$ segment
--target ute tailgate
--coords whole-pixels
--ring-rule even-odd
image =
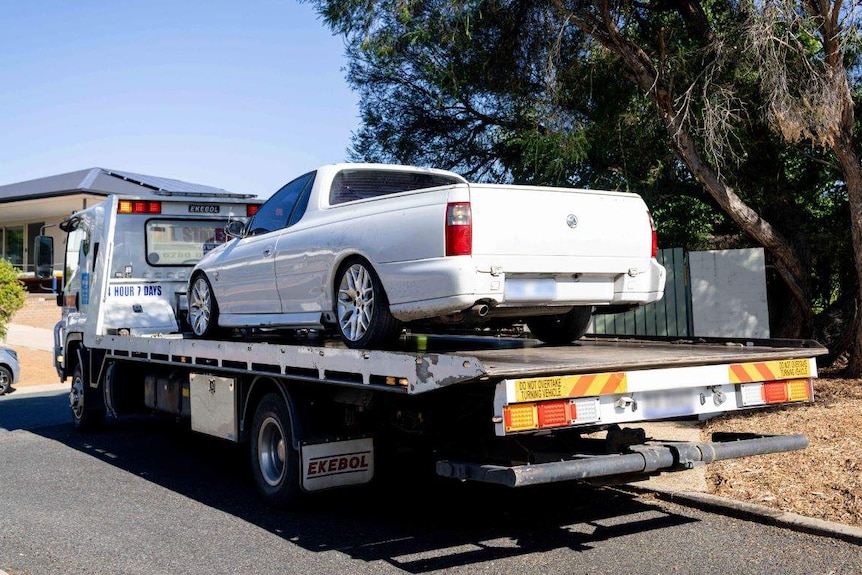
[[[473,218],[473,257],[481,267],[499,266],[507,273],[526,273],[537,272],[563,273],[575,270],[581,273],[615,274],[627,272],[630,268],[646,269],[651,255],[651,229],[646,207],[638,195],[618,192],[520,186],[470,184],[470,200]]]

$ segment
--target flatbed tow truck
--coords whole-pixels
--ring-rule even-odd
[[[548,346],[527,337],[404,335],[396,350],[355,350],[329,340],[324,332],[238,331],[217,340],[194,339],[186,332],[188,261],[206,251],[210,232],[221,235],[229,218],[245,216],[248,198],[231,196],[191,197],[163,192],[155,198],[110,196],[106,202],[73,215],[62,227],[67,232],[62,321],[55,327],[55,363],[61,382],[71,377],[70,406],[76,428],[100,426],[106,415],[163,412],[189,421],[192,430],[248,446],[255,484],[265,501],[288,506],[309,492],[370,482],[383,462],[396,463],[407,451],[427,457],[439,476],[515,487],[570,480],[634,481],[653,474],[678,471],[719,460],[806,448],[804,435],[726,435],[708,442],[673,442],[649,438],[637,425],[647,421],[710,417],[734,411],[813,401],[813,380],[817,375],[816,357],[827,351],[816,342],[777,340],[647,341],[589,337],[567,346]],[[39,268],[51,270],[52,248],[44,235],[35,244]]]

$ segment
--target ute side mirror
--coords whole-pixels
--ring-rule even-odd
[[[245,225],[244,221],[236,220],[231,220],[225,229],[225,233],[228,237],[232,238],[241,237],[244,235]]]
[[[35,256],[35,271],[37,278],[42,279],[52,278],[54,270],[54,250],[53,237],[41,235],[34,238],[34,244],[33,248]]]

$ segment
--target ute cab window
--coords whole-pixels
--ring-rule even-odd
[[[461,180],[451,177],[438,174],[396,171],[390,170],[355,170],[347,169],[339,172],[333,179],[330,189],[329,204],[333,205],[403,192],[442,186],[458,184]]]

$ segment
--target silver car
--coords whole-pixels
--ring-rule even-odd
[[[0,395],[7,393],[13,384],[17,382],[19,378],[20,370],[17,353],[12,349],[4,347],[0,347]]]

